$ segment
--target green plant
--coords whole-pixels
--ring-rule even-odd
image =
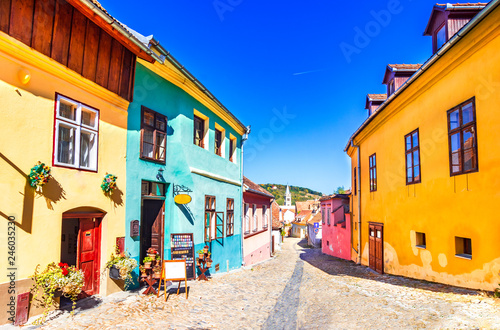
[[[496,298],[500,298],[500,285],[499,283],[499,288],[496,288],[494,292],[494,297]]]
[[[118,246],[115,246],[115,253],[112,253],[110,259],[106,264],[106,268],[108,269],[114,266],[118,269],[120,274],[120,278],[125,281],[125,289],[127,289],[129,285],[133,283],[132,272],[137,266],[137,261],[129,256],[127,253],[120,253]]]
[[[73,303],[71,315],[73,316],[77,298],[82,291],[84,284],[84,276],[83,271],[76,268],[65,263],[60,263],[57,265],[53,262],[46,267],[42,272],[37,271],[40,265],[36,267],[35,272],[32,276],[34,283],[31,291],[33,294],[33,301],[37,301],[40,306],[45,309],[42,317],[35,321],[36,324],[42,324],[45,320],[48,313],[51,307],[56,305],[56,301],[54,299],[54,293],[59,290],[61,291],[63,296],[71,299]],[[41,290],[41,297],[37,298]]]
[[[151,263],[153,260],[153,258],[148,256],[147,256],[143,259],[143,263]]]
[[[29,176],[30,187],[31,186],[35,188],[37,187],[41,187],[46,184],[51,177],[50,171],[51,173],[51,171],[50,167],[45,165],[45,164],[38,161],[38,162],[35,166],[31,168]]]
[[[116,184],[117,176],[114,176],[116,175],[106,173],[106,174],[102,182],[101,187],[102,191],[106,194],[109,194],[112,190],[116,188]]]
[[[204,254],[204,250],[198,250],[197,253],[200,254]]]
[[[158,255],[156,255],[155,259],[158,261],[162,260],[161,259],[161,257],[158,253]]]

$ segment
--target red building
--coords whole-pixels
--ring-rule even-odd
[[[349,211],[349,195],[345,194],[333,194],[335,195],[325,196],[320,199],[321,204],[322,222],[322,252],[335,257],[347,260],[351,260],[351,217]]]

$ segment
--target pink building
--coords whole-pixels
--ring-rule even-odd
[[[271,208],[274,196],[257,184],[244,177],[243,182],[243,227],[243,256],[245,267],[270,258],[272,250],[271,244],[272,238],[272,210]]]
[[[322,215],[322,252],[335,257],[347,260],[351,260],[351,220],[349,210],[349,194],[333,194],[335,195],[325,196],[320,199]]]

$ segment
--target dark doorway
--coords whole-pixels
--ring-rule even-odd
[[[151,247],[155,248],[163,257],[163,247],[164,227],[163,223],[164,213],[164,200],[143,199],[142,214],[141,236],[140,240],[141,248],[140,260],[142,261],[146,254],[147,249]]]
[[[385,273],[384,272],[383,251],[383,224],[370,223],[369,226],[369,267],[374,270],[381,274]]]
[[[84,272],[84,285],[82,294],[79,297],[91,296],[99,293],[100,263],[101,233],[101,224],[103,213],[63,213],[60,261],[71,266],[75,266]]]

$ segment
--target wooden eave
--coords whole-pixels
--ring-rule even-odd
[[[79,0],[65,0],[69,3],[76,9],[101,28],[106,32],[112,37],[118,41],[125,47],[138,57],[148,62],[153,63],[155,62],[155,59],[124,35],[107,22]],[[119,24],[115,19],[115,24]],[[110,19],[114,19],[111,16]]]

